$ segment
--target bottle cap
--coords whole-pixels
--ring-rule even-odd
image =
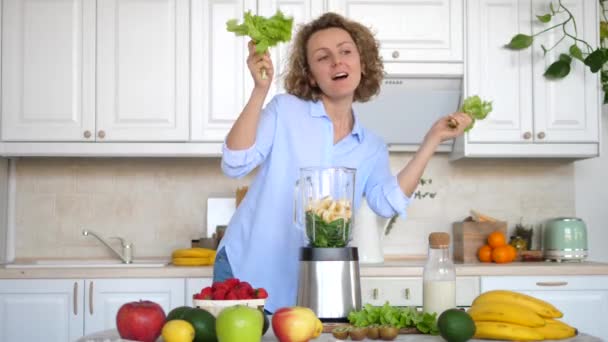
[[[450,239],[450,235],[448,233],[442,232],[434,232],[429,235],[429,244],[431,248],[449,248]]]

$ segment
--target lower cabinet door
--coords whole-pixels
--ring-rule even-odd
[[[185,286],[183,278],[155,278],[153,279],[91,279],[85,281],[85,318],[84,325],[85,335],[116,328],[116,315],[121,306],[128,302],[143,300],[148,300],[159,303],[167,315],[174,307],[184,306],[184,290]]]
[[[45,279],[43,280],[0,280],[0,341],[74,341],[83,336],[83,297],[84,280],[69,279],[53,280]]]
[[[565,314],[561,320],[577,328],[580,332],[595,336],[604,341],[608,341],[608,326],[605,321],[608,316],[608,276],[540,276],[536,277],[520,276],[494,276],[481,278],[481,288],[483,292],[491,290],[502,289],[511,290],[524,293],[549,302]]]

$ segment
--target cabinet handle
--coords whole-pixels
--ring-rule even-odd
[[[377,300],[378,298],[379,291],[378,288],[374,288],[372,291],[372,299]]]
[[[400,54],[399,51],[396,50],[392,52],[392,57],[395,59],[399,58]]]
[[[526,132],[523,134],[523,138],[526,140],[529,140],[532,136],[531,132]]]
[[[546,135],[544,132],[539,132],[537,135],[538,138],[540,139],[544,139]]]
[[[568,285],[568,282],[564,281],[558,281],[554,282],[536,282],[536,285],[539,286],[564,286]]]
[[[91,137],[91,132],[88,130],[86,130],[83,135],[84,137],[88,139],[89,138]]]
[[[93,315],[94,312],[93,307],[93,281],[91,281],[89,285],[89,309],[90,315]]]
[[[104,130],[100,130],[98,133],[98,137],[101,139],[105,138],[106,134]]]
[[[78,283],[76,282],[74,282],[73,291],[73,312],[75,316],[78,314]]]
[[[405,296],[405,299],[409,300],[410,298],[410,289],[408,288],[406,288],[404,292]]]

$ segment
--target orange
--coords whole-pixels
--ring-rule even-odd
[[[488,245],[493,248],[495,248],[506,245],[506,238],[504,234],[500,231],[494,231],[489,235],[487,239],[488,241]]]
[[[492,251],[492,261],[493,261],[497,263],[507,263],[512,261],[511,256],[512,258],[511,252],[507,246],[501,246],[494,248]]]
[[[478,249],[478,254],[477,252],[478,259],[482,262],[491,262],[492,260],[492,248],[488,245],[484,245]]]
[[[515,260],[517,257],[517,249],[513,246],[508,244],[504,246],[507,248],[507,249],[509,253],[510,261],[515,261]]]

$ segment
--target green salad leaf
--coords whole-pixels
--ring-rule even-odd
[[[251,10],[244,13],[244,19],[243,23],[239,25],[237,19],[232,19],[227,21],[226,25],[229,32],[233,32],[238,36],[242,36],[247,35],[253,40],[256,45],[256,52],[260,54],[265,53],[269,47],[275,46],[280,42],[286,42],[291,39],[291,35],[293,20],[291,17],[285,17],[281,11],[277,11],[276,14],[269,18],[251,14]]]
[[[465,132],[469,131],[474,125],[476,120],[481,120],[485,119],[488,114],[492,111],[492,101],[483,101],[479,96],[475,95],[466,98],[463,102],[462,106],[461,111],[467,114],[472,118],[472,122],[465,130]]]
[[[370,304],[365,304],[361,310],[357,311],[351,311],[348,316],[349,323],[357,327],[366,327],[372,325],[390,325],[400,329],[403,328],[415,328],[425,334],[438,335],[439,331],[436,323],[437,319],[436,313],[431,314],[422,312],[413,307],[399,307],[391,306],[388,301],[382,306],[373,306]]]

